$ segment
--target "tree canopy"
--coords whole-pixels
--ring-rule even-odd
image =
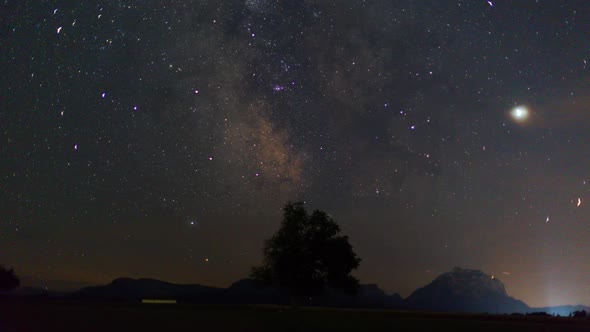
[[[19,287],[20,283],[19,279],[15,274],[13,269],[9,269],[9,270],[0,265],[0,290],[3,291],[9,291]]]
[[[347,236],[340,235],[340,227],[326,212],[315,210],[311,215],[306,211],[302,202],[288,202],[283,209],[283,220],[279,230],[269,239],[265,242],[264,251],[264,261],[262,265],[252,269],[251,278],[288,289],[295,295],[318,295],[328,286],[351,293],[355,292],[358,287],[358,279],[350,275],[352,270],[358,268],[361,259],[356,256]]]

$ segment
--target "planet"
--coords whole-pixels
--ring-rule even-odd
[[[529,111],[527,107],[523,106],[518,106],[514,108],[513,108],[510,114],[513,120],[517,121],[518,122],[523,122],[527,120],[529,116]]]

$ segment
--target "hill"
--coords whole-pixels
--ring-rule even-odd
[[[76,298],[97,299],[109,299],[137,301],[143,299],[175,299],[182,302],[197,303],[258,304],[290,304],[290,299],[287,291],[274,287],[266,287],[251,279],[243,279],[236,282],[227,288],[217,288],[204,286],[196,284],[188,285],[180,285],[153,279],[142,279],[120,278],[104,286],[86,287],[71,294]],[[311,297],[303,300],[302,305],[344,307],[365,307],[382,308],[403,307],[404,300],[397,294],[389,295],[375,285],[360,285],[357,296],[350,296],[329,288],[323,296]]]
[[[407,304],[411,307],[416,309],[434,311],[461,312],[514,313],[512,312],[524,313],[531,310],[524,302],[514,299],[507,294],[504,286],[501,281],[478,270],[465,269],[456,267],[452,271],[442,274],[429,284],[413,292],[406,300]]]
[[[413,292],[408,298],[404,299],[397,294],[387,294],[375,284],[361,284],[355,297],[329,288],[320,296],[303,299],[301,305],[358,308],[376,308],[455,312],[490,313],[510,313],[545,312],[552,315],[566,316],[575,311],[585,310],[590,313],[590,307],[565,305],[552,307],[530,308],[527,304],[508,295],[502,281],[477,270],[458,268],[440,275],[429,284]],[[251,279],[241,279],[227,288],[210,287],[196,284],[183,285],[170,283],[154,279],[117,278],[107,285],[83,288],[71,293],[56,293],[41,289],[23,288],[0,296],[51,297],[71,297],[79,299],[101,299],[135,301],[143,299],[174,299],[180,302],[208,304],[281,304],[286,305],[291,303],[288,291],[274,287],[267,287]]]
[[[175,284],[153,279],[141,279],[119,278],[106,285],[102,286],[86,287],[71,294],[76,297],[87,298],[104,298],[134,300],[138,300],[148,298],[171,299],[184,299],[198,297],[196,296],[205,297],[221,290],[219,288],[204,286],[196,284],[184,285]]]

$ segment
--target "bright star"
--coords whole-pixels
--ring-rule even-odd
[[[524,106],[517,106],[511,111],[511,115],[514,120],[519,122],[523,122],[524,121],[528,118],[529,114],[529,113],[528,109]]]

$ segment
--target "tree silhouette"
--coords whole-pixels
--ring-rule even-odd
[[[9,291],[19,287],[20,283],[20,281],[18,277],[14,274],[14,270],[12,269],[8,270],[1,265],[0,266],[0,291]]]
[[[580,310],[582,311],[574,311],[573,314],[569,315],[572,317],[579,318],[583,318],[587,317],[587,312],[584,310]]]
[[[348,237],[339,235],[340,227],[328,214],[322,211],[316,210],[310,215],[306,211],[302,202],[288,202],[283,209],[284,215],[280,229],[269,239],[265,243],[263,264],[252,269],[251,277],[264,283],[288,289],[293,297],[302,296],[319,295],[327,285],[350,293],[355,293],[358,287],[358,280],[349,274],[358,267],[361,260],[357,257],[348,241]]]

